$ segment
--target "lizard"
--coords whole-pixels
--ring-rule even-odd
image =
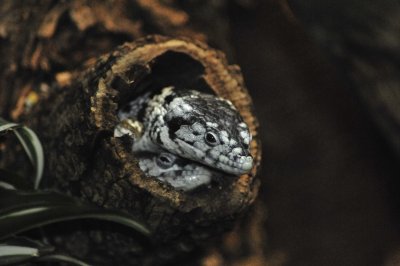
[[[203,185],[209,184],[212,180],[222,176],[222,173],[215,171],[208,167],[177,156],[174,154],[167,152],[162,152],[158,154],[154,153],[142,153],[138,154],[139,167],[146,175],[155,177],[161,181],[169,184],[175,188],[187,191],[192,190]]]
[[[250,154],[249,147],[251,136],[248,127],[236,109],[230,101],[214,95],[201,92],[196,90],[180,89],[170,86],[162,89],[160,93],[153,95],[149,92],[131,102],[119,111],[118,116],[121,121],[132,118],[141,125],[140,136],[135,139],[132,149],[133,152],[148,152],[159,153],[165,150],[184,158],[233,175],[239,175],[249,172],[253,165],[253,159]],[[116,131],[117,136],[122,134],[121,129]]]

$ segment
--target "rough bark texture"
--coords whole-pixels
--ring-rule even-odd
[[[284,1],[276,0],[257,1],[236,0],[242,4],[231,9],[229,13],[229,21],[224,17],[205,23],[200,20],[215,12],[224,11],[218,4],[223,1],[162,1],[183,4],[190,14],[186,24],[203,33],[195,36],[207,37],[209,42],[225,50],[235,52],[235,58],[241,67],[260,119],[264,153],[261,172],[257,175],[262,178],[260,196],[246,219],[203,256],[180,261],[180,265],[189,265],[193,262],[208,266],[225,265],[399,265],[400,252],[399,181],[400,172],[398,160],[391,152],[392,146],[375,126],[370,109],[349,84],[348,79],[342,79],[344,67],[332,65],[304,31],[304,26],[295,17],[302,17],[296,8],[293,15]],[[29,95],[30,90],[45,91],[47,82],[56,79],[45,71],[27,72],[20,62],[23,56],[28,63],[32,55],[27,48],[32,47],[31,38],[37,39],[37,27],[51,8],[42,1],[40,8],[28,1],[9,1],[4,7],[2,2],[2,8],[18,7],[17,11],[1,13],[0,20],[4,23],[6,17],[9,21],[6,27],[0,27],[1,43],[1,72],[0,108],[9,110],[15,107],[20,95],[28,95],[23,99],[35,100],[34,94]],[[349,2],[316,1],[320,8],[312,11],[308,18],[323,19],[327,22],[343,24],[336,28],[343,31],[351,29],[351,16],[344,20],[344,12],[348,15],[361,9],[349,7]],[[132,40],[129,34],[119,33],[110,35],[98,33],[105,23],[97,21],[89,28],[71,36],[85,36],[88,40],[97,36],[91,47],[96,51],[95,44],[104,43],[104,53],[126,40]],[[229,23],[233,34],[229,37],[233,46],[228,50],[210,32],[221,32],[221,20],[226,27]],[[145,19],[139,32],[159,33],[160,24],[148,24],[153,19]],[[67,55],[82,49],[81,57],[89,52],[80,45],[71,46],[66,42],[65,47],[70,50]],[[70,69],[58,64],[54,75],[61,80],[69,75],[61,75]],[[368,48],[363,60],[370,61],[370,57],[378,54]],[[61,24],[74,25],[66,11]],[[65,32],[75,27],[56,27],[56,32]],[[135,18],[140,21],[146,16],[136,17],[142,12],[135,12],[128,21]],[[376,1],[376,7],[371,10],[377,12],[385,6]],[[358,20],[357,25],[372,21],[371,17]],[[383,72],[386,68],[384,62],[376,69]],[[206,5],[212,7],[213,12],[203,12]],[[29,83],[35,75],[41,82]],[[106,12],[96,14],[97,18],[110,13]],[[312,1],[303,2],[311,8]],[[49,42],[53,37],[39,39]],[[80,238],[76,238],[71,243],[79,243]],[[370,1],[359,1],[360,6]],[[117,7],[119,2],[114,1],[113,8]],[[202,25],[212,25],[208,30]],[[389,15],[396,10],[389,8]],[[21,13],[38,15],[15,15]],[[119,13],[118,18],[127,18]],[[381,15],[383,19],[392,16]],[[20,3],[28,3],[24,8]],[[164,30],[164,35],[172,35]],[[389,97],[392,102],[397,97]],[[84,4],[93,6],[90,1]],[[363,81],[370,87],[371,83]],[[391,114],[385,111],[380,114]]]
[[[26,97],[32,91],[44,91],[55,81],[62,81],[67,75],[63,72],[75,69],[88,59],[110,51],[120,44],[148,34],[155,33],[173,36],[187,36],[198,40],[207,41],[217,47],[227,47],[227,34],[226,23],[214,23],[213,28],[205,29],[202,21],[191,19],[190,14],[195,13],[198,18],[205,8],[213,14],[207,22],[224,21],[221,12],[223,1],[218,4],[207,1],[194,2],[185,6],[191,13],[185,11],[179,1],[171,1],[169,4],[154,0],[130,1],[125,0],[111,1],[72,1],[62,2],[47,0],[39,1],[3,1],[0,7],[0,43],[2,48],[0,52],[2,57],[0,64],[1,85],[0,96],[1,115],[15,119],[21,114]]]
[[[189,23],[189,14],[178,8],[178,3],[163,4],[157,1],[63,2],[22,3],[10,1],[2,5],[2,41],[10,44],[2,49],[4,69],[1,74],[4,78],[0,87],[1,111],[4,116],[27,123],[37,132],[44,145],[46,160],[44,187],[58,190],[107,208],[120,208],[146,220],[155,232],[154,239],[157,243],[151,251],[131,252],[132,247],[138,246],[132,238],[124,233],[101,230],[80,225],[71,225],[67,230],[53,230],[52,242],[63,251],[96,264],[108,265],[112,262],[138,264],[159,264],[170,260],[180,253],[192,251],[197,245],[232,228],[236,219],[251,205],[257,194],[259,182],[254,178],[259,164],[261,151],[257,133],[258,123],[253,113],[251,100],[246,90],[239,68],[228,64],[223,54],[192,40],[196,39],[205,40],[227,47],[226,29],[217,25],[207,35],[191,28],[201,28],[204,21],[224,20],[217,14],[222,2],[217,6],[204,2],[183,6],[195,15],[206,11],[215,11],[209,20],[199,20]],[[251,173],[229,182],[212,184],[211,188],[188,193],[180,192],[143,175],[137,166],[137,162],[129,151],[131,144],[128,138],[117,139],[112,137],[114,127],[117,123],[116,113],[119,106],[148,89],[158,90],[170,84],[191,87],[210,92],[231,100],[249,125],[254,138],[251,147],[255,160],[255,167]],[[192,39],[174,39],[157,36],[138,40],[139,37],[152,32],[174,35],[185,35]],[[136,41],[114,49],[119,44],[130,40]],[[18,22],[12,14],[20,14]],[[22,36],[14,39],[18,30]],[[6,86],[8,79],[12,82]]]
[[[214,224],[219,220],[232,220],[253,202],[259,185],[254,178],[260,157],[259,143],[257,135],[258,124],[251,109],[251,101],[245,89],[239,69],[235,66],[228,66],[223,55],[200,43],[194,43],[187,39],[172,39],[155,36],[124,45],[93,63],[84,74],[71,75],[72,85],[62,88],[58,88],[45,100],[39,102],[26,121],[30,127],[37,131],[46,151],[47,164],[45,179],[50,187],[56,187],[62,191],[67,191],[102,206],[126,209],[134,213],[140,210],[154,230],[164,232],[157,237],[164,240],[176,237],[180,227],[184,232],[188,229],[179,222],[180,219],[195,229],[197,221],[202,226],[212,223],[215,230],[219,231]],[[212,189],[201,192],[188,194],[177,191],[143,175],[130,151],[131,143],[128,138],[113,138],[113,131],[118,122],[116,115],[118,107],[141,94],[145,90],[159,90],[168,85],[172,85],[209,91],[228,99],[236,106],[249,126],[254,138],[251,147],[256,166],[251,174],[243,176],[232,184],[215,184]],[[178,219],[180,211],[186,218]],[[172,224],[176,229],[171,231]],[[149,195],[156,198],[150,200]],[[170,222],[176,218],[177,222]]]

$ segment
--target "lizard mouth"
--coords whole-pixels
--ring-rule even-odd
[[[208,153],[201,149],[195,146],[189,144],[183,141],[178,139],[178,142],[184,152],[185,156],[184,157],[191,160],[196,161],[209,167],[219,171],[234,175],[240,175],[248,173],[253,167],[253,157],[247,152],[239,156],[235,153],[233,153],[229,156],[224,155],[220,153],[216,153],[210,152]],[[198,159],[201,158],[201,160]]]
[[[236,175],[240,175],[248,173],[252,168],[253,166],[253,160],[252,156],[242,156],[235,160],[223,155],[220,155],[217,160],[216,165],[217,168],[222,171],[231,174]],[[210,162],[215,164],[215,160],[214,162],[211,158]]]
[[[194,163],[187,165],[183,165],[180,170],[173,170],[164,172],[161,176],[158,177],[159,179],[168,183],[176,188],[181,189],[186,191],[191,190],[200,186],[201,185],[205,185],[210,183],[212,179],[217,178],[221,175],[219,172],[207,167],[200,164],[197,165]]]

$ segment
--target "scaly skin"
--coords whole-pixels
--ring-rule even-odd
[[[186,165],[193,168],[200,167],[206,169],[195,162],[229,174],[238,175],[249,172],[253,165],[253,160],[249,152],[249,145],[251,138],[248,127],[232,104],[228,101],[213,95],[193,90],[178,90],[173,87],[166,87],[158,94],[153,96],[148,93],[137,99],[121,110],[118,115],[121,121],[139,122],[140,126],[136,126],[134,137],[133,151],[137,153],[147,152],[154,154],[153,159],[160,154],[170,154],[170,159],[174,155],[187,159]],[[177,176],[178,172],[169,170],[168,174],[175,174],[167,180],[176,180],[178,177],[188,184],[191,179],[194,184],[200,180],[201,185],[211,178],[184,176]],[[116,129],[115,136],[120,136],[126,134],[133,135],[123,126],[119,125]],[[175,158],[174,161],[182,162],[182,158]],[[162,172],[150,171],[147,172],[154,174]],[[190,171],[185,171],[185,175],[190,175]],[[176,185],[176,181],[167,182]],[[206,170],[210,174],[213,170]],[[139,127],[141,133],[137,133]]]
[[[209,184],[212,179],[222,175],[221,174],[205,166],[177,156],[168,152],[162,152],[158,154],[150,153],[138,154],[139,162],[139,166],[146,175],[155,177],[161,181],[168,183],[174,187],[181,190],[188,191],[196,188],[200,186]]]

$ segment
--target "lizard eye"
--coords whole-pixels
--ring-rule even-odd
[[[156,162],[158,166],[164,169],[168,169],[168,168],[172,167],[175,162],[176,158],[174,155],[167,153],[162,153],[157,157]]]
[[[218,139],[215,133],[211,132],[207,132],[205,135],[205,139],[208,144],[212,146],[214,146],[218,144]]]

